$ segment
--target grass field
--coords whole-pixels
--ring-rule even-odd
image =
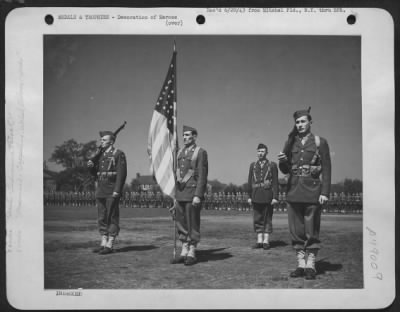
[[[188,267],[181,264],[169,264],[173,251],[173,223],[167,209],[145,208],[121,208],[121,231],[113,254],[99,255],[92,252],[92,248],[99,246],[100,236],[97,230],[96,218],[97,212],[96,207],[74,207],[46,206],[44,212],[44,245],[45,289],[194,289],[313,288],[324,289],[363,288],[362,241],[362,215],[341,215],[323,214],[321,228],[322,248],[318,256],[317,268],[318,274],[316,280],[309,281],[290,278],[289,274],[296,266],[295,254],[290,244],[286,213],[275,213],[273,219],[274,231],[271,237],[271,250],[250,249],[256,240],[252,227],[252,212],[202,210],[201,223],[202,236],[197,255],[199,261],[196,265]]]

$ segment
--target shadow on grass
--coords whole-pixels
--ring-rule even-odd
[[[155,249],[160,247],[158,247],[153,245],[140,245],[138,246],[127,246],[115,249],[115,252],[124,252],[139,251],[143,251]]]
[[[227,248],[216,248],[218,249],[198,250],[197,250],[196,254],[198,262],[202,262],[215,261],[227,259],[232,257],[232,254],[227,252],[219,252],[226,249]]]
[[[280,240],[276,240],[274,241],[270,241],[270,248],[274,248],[287,246],[289,244],[284,241]]]
[[[316,269],[318,274],[323,274],[327,272],[339,271],[340,270],[344,267],[343,266],[342,264],[335,264],[322,259],[316,262]]]

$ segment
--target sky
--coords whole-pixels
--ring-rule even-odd
[[[250,163],[256,159],[256,148],[259,143],[267,144],[269,152],[267,158],[275,162],[294,123],[293,116],[294,111],[310,107],[313,121],[311,132],[328,140],[332,163],[332,183],[338,183],[346,178],[362,180],[361,60],[361,37],[348,36],[231,36],[79,35],[45,35],[44,40],[44,112],[43,132],[44,161],[49,159],[55,147],[72,138],[81,143],[99,139],[99,131],[106,130],[114,131],[126,120],[126,127],[119,133],[115,146],[126,153],[128,165],[127,184],[138,174],[149,175],[149,163],[146,149],[148,132],[157,97],[164,81],[172,55],[174,39],[177,51],[177,103],[179,144],[182,145],[182,125],[190,125],[198,130],[198,144],[207,151],[209,162],[209,180],[217,179],[222,182],[240,185],[246,182]],[[61,170],[54,163],[47,162],[51,170]]]

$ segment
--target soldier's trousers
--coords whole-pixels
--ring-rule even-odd
[[[120,228],[119,227],[119,204],[120,198],[106,197],[108,198],[96,198],[97,205],[98,211],[98,226],[100,234],[103,235],[118,236]]]
[[[320,242],[319,237],[321,217],[321,204],[297,203],[288,203],[287,204],[289,227],[292,242],[292,246],[296,249],[320,249]]]
[[[195,206],[190,202],[184,202],[178,201],[176,209],[176,224],[178,232],[179,238],[182,242],[189,242],[196,245],[200,240],[200,219],[201,203]]]
[[[257,233],[272,233],[273,229],[272,225],[273,207],[271,204],[265,203],[253,203],[253,221],[254,231]]]

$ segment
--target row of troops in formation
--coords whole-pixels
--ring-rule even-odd
[[[243,192],[231,193],[217,192],[205,194],[203,208],[207,210],[238,211],[251,211],[253,206],[248,203],[249,194]],[[170,208],[173,204],[172,200],[169,196],[165,196],[160,192],[145,191],[147,192],[126,192],[121,196],[120,203],[120,207],[125,208]],[[92,206],[96,205],[95,191],[70,192],[54,191],[54,192],[44,192],[44,205],[73,206],[77,207],[84,206]],[[362,213],[362,193],[339,193],[330,193],[329,200],[323,208],[323,212],[328,213]],[[274,211],[287,211],[286,206],[286,192],[279,192],[278,199],[279,203],[274,207]]]
[[[295,278],[316,279],[315,261],[322,242],[319,236],[322,210],[329,200],[331,184],[331,159],[327,140],[311,133],[312,120],[309,109],[296,111],[293,116],[294,124],[282,151],[277,156],[278,164],[267,159],[268,147],[261,142],[256,149],[257,159],[250,164],[248,174],[248,204],[252,206],[253,216],[253,224],[256,240],[253,248],[268,250],[270,246],[270,236],[273,232],[273,207],[279,203],[278,182],[278,168],[283,174],[288,175],[288,185],[286,197],[286,206],[288,218],[288,229],[297,262],[296,269],[290,273],[290,277]],[[208,156],[206,150],[196,144],[198,133],[195,128],[183,126],[183,147],[177,152],[177,158],[174,207],[170,210],[175,220],[181,251],[178,257],[173,259],[173,263],[182,263],[188,266],[197,264],[196,251],[201,238],[200,225],[201,210],[205,203],[205,194],[207,190],[208,166]],[[101,131],[100,136],[101,148],[98,157],[90,159],[87,164],[92,175],[97,178],[96,201],[98,212],[98,227],[101,238],[99,246],[93,251],[103,256],[112,253],[115,240],[120,231],[119,222],[119,205],[123,192],[127,171],[126,158],[124,152],[114,147],[116,136],[112,131]]]

